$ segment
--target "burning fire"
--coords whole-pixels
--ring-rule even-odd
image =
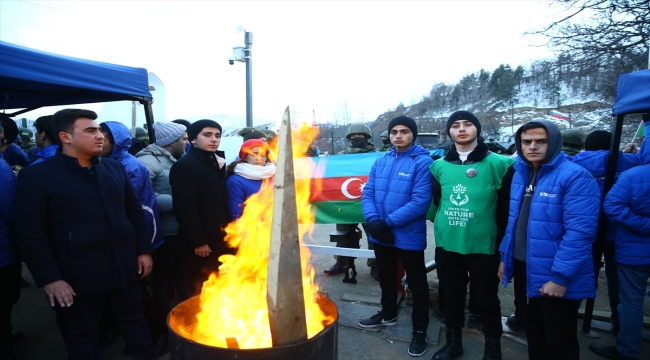
[[[198,323],[194,326],[184,327],[170,319],[170,325],[182,336],[202,344],[226,348],[235,340],[240,349],[266,348],[273,347],[269,323],[267,299],[267,272],[270,243],[274,192],[273,185],[265,181],[260,191],[248,199],[242,217],[226,227],[226,241],[232,247],[238,248],[238,254],[221,256],[219,260],[224,263],[219,268],[218,275],[213,273],[203,285],[197,317]],[[311,338],[333,322],[334,318],[325,314],[316,302],[318,287],[313,281],[315,272],[309,261],[310,253],[305,247],[301,247],[301,259],[303,290],[308,337]],[[297,181],[295,185],[299,230],[301,243],[305,234],[313,230],[314,216],[309,205],[310,189],[309,182]],[[318,135],[318,129],[303,125],[292,130],[293,158],[302,157],[312,142]],[[302,166],[294,168],[296,178],[309,178],[313,170],[313,162],[311,167]]]

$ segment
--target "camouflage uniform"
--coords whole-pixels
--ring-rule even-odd
[[[373,143],[368,141],[372,135],[369,128],[363,124],[360,123],[351,125],[346,134],[346,138],[350,141],[350,146],[345,150],[337,153],[337,155],[365,153],[377,151],[376,147]],[[336,224],[336,231],[330,234],[330,241],[337,243],[336,247],[347,248],[352,248],[356,249],[360,248],[360,240],[363,234],[361,230],[358,226],[360,224]],[[347,270],[354,258],[339,256],[335,256],[336,260],[335,264],[325,271],[328,275],[334,275]],[[371,272],[376,279],[375,273],[377,268],[375,259],[367,259],[367,266],[371,267]],[[352,134],[360,134],[364,135],[365,140],[359,142],[351,140]],[[370,242],[368,249],[373,250],[374,246]]]
[[[388,131],[384,131],[380,136],[382,139],[382,144],[377,150],[377,151],[382,152],[388,151],[392,147],[392,143],[391,145],[389,135]],[[388,144],[384,143],[384,142],[383,138],[387,138],[389,140]]]
[[[586,137],[585,132],[581,129],[577,128],[573,128],[562,131],[562,138],[563,142],[562,151],[566,154],[572,157],[577,154],[584,149],[584,141]]]
[[[21,127],[17,130],[19,130],[19,135],[22,141],[20,145],[21,150],[26,151],[30,148],[36,145],[34,141],[32,140],[33,132],[29,129],[22,127]]]

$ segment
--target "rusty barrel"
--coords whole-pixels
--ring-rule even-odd
[[[334,321],[313,337],[305,341],[294,344],[268,348],[248,349],[224,348],[201,344],[180,335],[170,324],[169,319],[173,318],[175,323],[181,322],[183,326],[196,326],[196,310],[199,306],[199,296],[195,296],[177,305],[169,314],[167,323],[169,328],[169,354],[171,360],[190,360],[213,359],[228,360],[232,359],[243,360],[284,360],[288,359],[315,360],[336,360],[338,356],[338,311],[335,303],[325,296],[321,296],[318,300],[321,309],[328,315],[334,317]]]

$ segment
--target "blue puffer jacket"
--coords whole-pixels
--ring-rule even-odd
[[[110,158],[117,160],[123,165],[131,181],[136,195],[141,203],[150,232],[150,238],[155,249],[163,243],[163,235],[159,213],[154,192],[149,177],[149,172],[146,166],[139,161],[127,151],[131,146],[132,140],[132,136],[128,128],[123,123],[112,121],[106,121],[105,124],[110,130],[114,140],[114,143]]]
[[[54,156],[58,147],[57,145],[50,145],[44,148],[43,148],[37,152],[36,151],[36,156],[38,156],[37,160],[36,160],[31,164],[33,165],[41,162],[48,158],[50,158]]]
[[[16,250],[16,246],[11,231],[11,226],[13,222],[13,203],[16,184],[16,177],[13,171],[9,165],[5,160],[0,159],[0,267],[7,266],[18,262],[18,258]]]
[[[263,180],[259,180],[247,179],[238,174],[232,173],[226,180],[226,187],[228,194],[228,201],[233,221],[234,220],[238,219],[242,216],[246,199],[260,190]]]
[[[623,173],[607,195],[604,202],[603,208],[610,221],[619,224],[615,242],[615,254],[616,262],[633,266],[650,266],[650,158],[645,157],[641,159],[645,165],[639,166]]]
[[[581,166],[591,173],[595,178],[599,188],[599,194],[603,194],[606,170],[609,157],[609,151],[605,150],[600,150],[598,151],[585,151],[578,154],[573,157],[573,162]],[[615,177],[618,178],[622,172],[637,166],[639,165],[639,157],[633,154],[623,153],[619,151]],[[614,222],[609,222],[606,237],[606,241],[614,241],[615,235],[617,230],[617,226]]]
[[[541,297],[540,289],[548,280],[567,287],[565,298],[576,300],[595,297],[595,282],[591,252],[595,238],[600,205],[597,185],[592,175],[583,168],[571,162],[560,154],[546,164],[542,165],[530,208],[527,249],[527,293],[529,297]],[[504,287],[513,276],[513,252],[515,228],[525,189],[529,182],[530,164],[524,159],[514,164],[516,172],[512,182],[508,227],[500,249],[504,263]]]
[[[416,144],[403,152],[396,152],[394,146],[384,155],[378,158],[372,166],[368,180],[363,189],[361,202],[365,220],[370,223],[379,220],[385,220],[395,237],[395,247],[406,250],[423,250],[427,247],[426,238],[426,214],[431,204],[432,196],[432,176],[429,167],[433,161],[430,156],[429,151]],[[370,235],[368,240],[373,243],[382,244]]]

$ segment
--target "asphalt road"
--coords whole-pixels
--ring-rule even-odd
[[[20,301],[14,307],[13,321],[14,329],[25,331],[26,337],[16,344],[15,352],[19,359],[30,360],[50,359],[55,360],[67,358],[65,346],[56,326],[54,314],[47,304],[43,291],[35,287],[28,271],[24,267],[23,276],[33,285],[23,289]],[[406,359],[411,358],[407,353],[408,341],[391,339],[384,331],[374,332],[339,325],[338,352],[340,360],[375,359]],[[372,278],[364,259],[357,259],[358,275],[358,284],[342,283],[343,275],[327,276],[322,272],[334,262],[331,255],[312,255],[312,263],[317,270],[315,280],[330,299],[340,303],[344,297],[369,298],[379,300],[380,291],[378,282]],[[478,359],[482,357],[484,344],[482,334],[472,333],[463,333],[464,355],[459,359]],[[508,338],[502,338],[503,359],[527,359],[527,346]],[[602,359],[588,350],[588,344],[593,341],[606,344],[614,344],[616,339],[606,332],[600,332],[600,339],[588,339],[580,334],[581,359]],[[306,242],[320,245],[331,245],[328,234],[335,229],[333,225],[316,225],[311,239]],[[506,289],[500,288],[502,315],[506,316],[514,311],[512,290],[511,286]],[[123,354],[124,342],[120,339],[105,349],[105,359],[119,359],[130,358]],[[601,279],[595,310],[609,311],[607,302],[605,281]],[[434,353],[444,345],[444,331],[435,345],[430,345],[423,358],[429,359]],[[429,246],[425,253],[426,260],[432,260],[434,247],[433,232],[429,225],[428,241]],[[650,359],[650,342],[643,341],[643,359]],[[646,316],[650,316],[650,297],[646,297],[644,310]],[[354,313],[340,313],[340,318],[347,317],[359,317]],[[436,279],[435,270],[428,275],[431,282]],[[364,235],[361,248],[368,248]],[[410,308],[402,302],[401,308],[406,311]],[[430,343],[436,343],[435,339],[428,338]],[[161,359],[169,359],[168,354]],[[438,320],[432,316],[433,323]]]

